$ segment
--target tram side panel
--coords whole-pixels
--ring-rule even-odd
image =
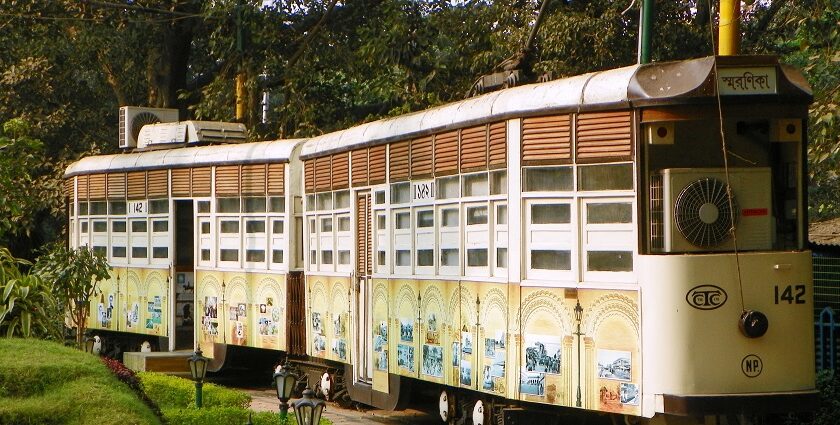
[[[347,364],[351,363],[351,354],[354,347],[353,340],[350,336],[350,277],[322,276],[306,276],[307,318],[307,352],[310,356]]]
[[[168,337],[168,326],[170,305],[167,274],[165,269],[123,268],[116,267],[111,270],[109,278],[99,283],[99,292],[89,300],[88,329],[127,332],[155,336]]]

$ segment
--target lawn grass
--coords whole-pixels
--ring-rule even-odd
[[[0,424],[92,424],[101,425],[160,424],[159,418],[134,393],[130,388],[118,380],[95,356],[52,342],[33,339],[0,339]]]

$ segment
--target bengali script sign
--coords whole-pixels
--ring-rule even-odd
[[[776,94],[776,71],[774,67],[762,67],[760,68],[718,68],[718,84],[720,95],[741,95],[764,94]]]

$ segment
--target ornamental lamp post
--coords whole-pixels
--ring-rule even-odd
[[[195,381],[196,393],[196,408],[202,408],[202,388],[207,369],[207,364],[209,359],[203,356],[200,346],[188,360],[187,359],[190,368],[191,378]]]
[[[308,388],[303,391],[302,398],[293,403],[293,406],[298,425],[315,425],[319,424],[321,416],[326,404],[323,400],[318,399],[314,397],[314,392]]]
[[[280,401],[279,409],[281,418],[284,424],[289,406],[288,402],[297,381],[297,376],[288,369],[288,365],[284,365],[279,367],[273,376],[274,383],[276,388],[277,397]]]
[[[581,332],[581,324],[583,309],[578,300],[574,309],[575,319],[577,323],[577,329],[575,333],[578,339],[578,377],[577,390],[576,407],[582,407],[581,390],[581,365],[582,361],[581,356],[581,337],[585,334]]]

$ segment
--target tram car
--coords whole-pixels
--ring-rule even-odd
[[[810,88],[800,73],[768,56],[714,56],[684,61],[638,65],[508,89],[303,140],[240,143],[242,128],[219,123],[181,122],[143,126],[137,148],[128,140],[126,153],[84,158],[66,169],[72,247],[87,245],[107,256],[115,269],[91,307],[90,328],[161,337],[160,350],[200,347],[220,366],[229,347],[244,346],[267,350],[327,372],[320,387],[327,397],[341,387],[353,401],[394,409],[413,382],[438,388],[443,422],[495,423],[527,412],[601,412],[658,423],[675,423],[681,418],[807,408],[815,399],[811,258],[806,248],[805,137]],[[122,138],[138,138],[131,119],[158,111],[123,107]]]

